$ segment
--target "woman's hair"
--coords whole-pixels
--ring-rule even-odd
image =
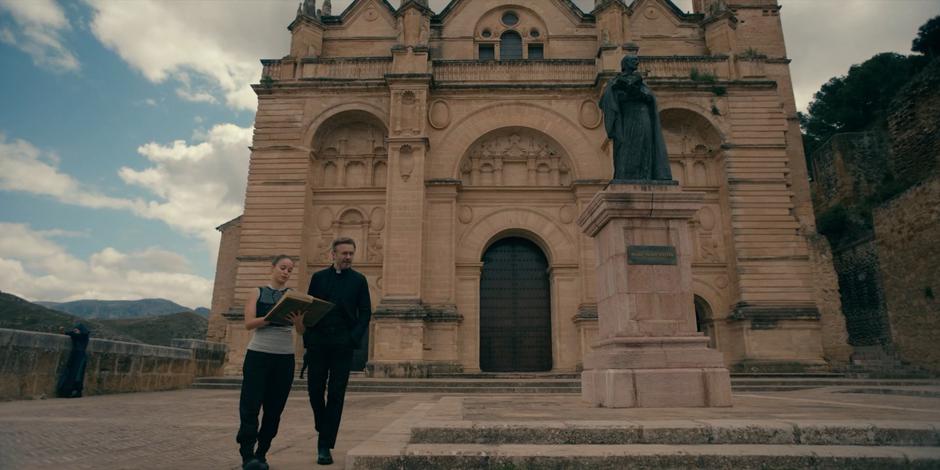
[[[284,254],[279,254],[273,258],[271,264],[272,266],[276,266],[281,260],[286,259],[290,259],[292,258],[288,255]]]

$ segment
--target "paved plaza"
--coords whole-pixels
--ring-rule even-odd
[[[237,425],[238,390],[181,390],[176,391],[95,396],[72,400],[54,399],[0,403],[0,469],[238,469],[238,460],[234,438]],[[491,422],[657,421],[696,424],[717,420],[832,422],[855,425],[895,423],[910,426],[929,426],[940,431],[940,386],[867,389],[865,394],[853,387],[835,387],[789,392],[735,394],[733,409],[594,409],[582,403],[577,395],[561,394],[525,395],[447,395],[433,394],[349,393],[333,468],[344,468],[347,451],[382,441],[380,431],[412,416],[422,415],[429,419],[459,419],[482,423]],[[294,391],[283,414],[280,432],[268,457],[272,470],[314,469],[315,433],[305,392]]]

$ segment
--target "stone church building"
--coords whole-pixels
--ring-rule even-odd
[[[329,264],[329,242],[340,235],[354,238],[358,246],[355,267],[369,279],[374,310],[367,351],[357,360],[372,375],[418,377],[450,372],[576,372],[598,331],[595,283],[626,281],[596,277],[594,243],[574,223],[585,205],[612,177],[611,151],[597,103],[606,82],[618,72],[623,54],[639,54],[641,70],[657,97],[673,175],[683,188],[705,193],[705,204],[692,221],[695,316],[699,327],[733,370],[822,368],[847,359],[849,352],[828,245],[816,235],[808,181],[777,0],[694,0],[693,13],[685,13],[668,0],[597,0],[592,12],[583,12],[569,0],[453,0],[437,14],[421,0],[403,0],[397,8],[384,0],[355,0],[339,14],[305,0],[290,26],[290,51],[281,59],[263,60],[263,77],[254,88],[259,98],[244,214],[220,227],[222,235],[208,337],[229,344],[228,373],[239,373],[249,335],[242,325],[242,311],[248,291],[267,282],[271,257],[284,252],[298,260],[291,286],[304,291],[313,272]]]

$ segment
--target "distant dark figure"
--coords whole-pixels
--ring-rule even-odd
[[[639,59],[636,55],[626,55],[621,62],[622,71],[607,84],[600,101],[599,106],[603,113],[606,133],[613,142],[614,181],[621,180],[672,180],[665,143],[662,134],[655,97],[637,70]]]
[[[89,341],[90,333],[86,326],[80,323],[69,331],[63,331],[72,339],[72,348],[66,366],[61,375],[58,382],[56,392],[57,396],[63,398],[76,398],[82,396],[84,376],[87,360],[86,351]]]

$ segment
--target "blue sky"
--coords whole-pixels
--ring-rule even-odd
[[[281,57],[288,51],[289,37],[286,26],[293,18],[298,0],[185,1],[153,0],[0,0],[0,158],[0,289],[34,300],[117,299],[164,297],[191,307],[209,305],[219,236],[213,228],[241,213],[256,99],[248,86],[260,77],[259,59]],[[891,50],[907,53],[918,26],[940,12],[937,0],[780,0],[798,104],[802,108],[824,81],[878,52]],[[334,13],[341,11],[350,1],[334,0]],[[431,0],[431,7],[439,11],[446,1]],[[591,7],[594,0],[578,0],[582,9]],[[690,0],[675,2],[682,8],[689,8]]]

